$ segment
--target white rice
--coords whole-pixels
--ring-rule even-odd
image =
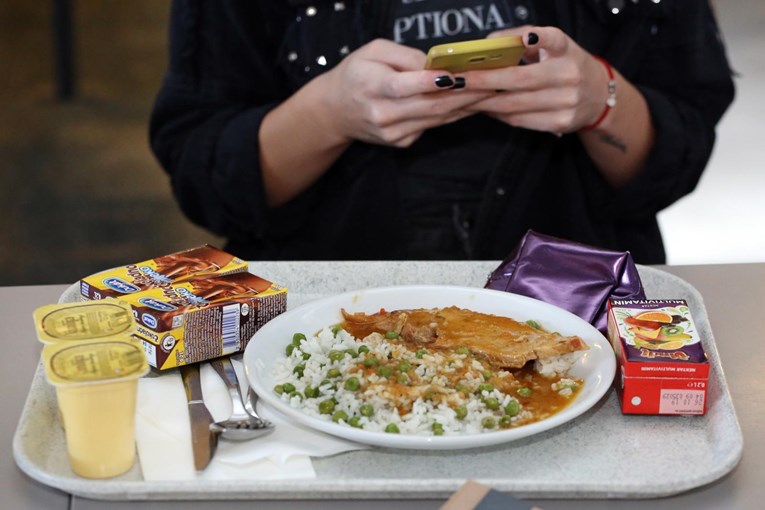
[[[370,431],[383,431],[394,425],[400,434],[423,435],[443,435],[472,434],[507,428],[532,419],[531,413],[523,408],[518,400],[494,387],[487,391],[479,391],[479,385],[488,383],[488,379],[513,381],[511,372],[501,370],[493,373],[478,360],[467,354],[424,351],[410,350],[401,342],[389,341],[376,332],[363,340],[357,340],[344,330],[325,328],[316,335],[302,340],[289,355],[279,359],[273,369],[277,392],[283,401],[309,415],[325,420]],[[378,368],[363,368],[365,361],[373,357],[391,370],[390,378],[378,373]],[[572,394],[575,380],[563,380],[560,395]],[[345,381],[354,376],[360,382],[358,390],[345,389]],[[566,363],[570,366],[569,359],[564,362],[542,365],[555,374]],[[351,351],[356,357],[346,352],[341,359],[330,360],[330,351]],[[521,409],[516,413],[505,411],[510,402],[517,402]],[[364,404],[373,406],[371,417],[361,412]],[[308,387],[313,393],[317,387],[320,396],[305,396]],[[457,411],[462,406],[467,412],[463,418],[458,417]],[[397,365],[403,361],[410,367],[402,372]],[[331,369],[339,370],[339,377],[328,376]],[[284,384],[295,386],[292,392],[284,391]],[[406,384],[395,384],[399,377],[406,377]],[[325,407],[330,399],[334,405],[329,413]],[[456,373],[466,370],[456,383]],[[294,372],[302,365],[302,376]],[[364,345],[370,352],[358,352]]]
[[[542,359],[535,360],[535,370],[540,374],[548,378],[564,376],[566,374],[578,357],[579,353],[577,352],[573,352]]]

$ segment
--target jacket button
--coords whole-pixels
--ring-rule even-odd
[[[517,19],[524,21],[528,18],[529,14],[528,8],[523,5],[519,5],[514,9],[514,13]]]

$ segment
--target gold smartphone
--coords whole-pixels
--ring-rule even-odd
[[[464,41],[438,45],[431,47],[428,53],[425,68],[444,70],[454,73],[480,69],[491,69],[517,65],[520,61],[524,50],[522,36],[508,36],[495,38]]]

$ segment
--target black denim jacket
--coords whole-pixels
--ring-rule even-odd
[[[344,1],[175,0],[171,20],[169,68],[152,114],[150,135],[153,151],[171,178],[172,189],[182,209],[192,221],[230,239],[228,248],[241,257],[266,260],[375,259],[410,258],[402,236],[403,217],[397,202],[398,192],[392,175],[405,153],[401,150],[356,142],[310,189],[281,208],[266,207],[259,167],[258,129],[264,116],[310,78],[337,63],[344,55],[382,33],[388,2],[377,0]],[[500,162],[487,179],[482,202],[463,253],[454,253],[454,258],[503,259],[528,229],[609,249],[630,250],[638,263],[663,263],[665,256],[655,214],[694,189],[712,152],[717,123],[733,99],[734,89],[730,70],[714,18],[707,1],[660,0],[551,0],[535,2],[540,23],[559,26],[587,50],[604,57],[643,92],[658,136],[645,170],[621,190],[611,189],[596,170],[575,134],[561,137],[496,124],[502,135],[491,157]]]

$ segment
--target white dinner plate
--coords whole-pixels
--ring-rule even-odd
[[[563,424],[581,415],[601,399],[611,386],[615,372],[615,356],[609,343],[597,329],[572,313],[535,299],[505,292],[478,288],[430,285],[426,286],[403,286],[374,288],[350,292],[317,300],[288,311],[266,323],[251,339],[245,351],[243,360],[248,380],[263,402],[300,424],[316,430],[354,441],[382,447],[435,450],[473,448],[499,444],[530,436]],[[440,436],[419,436],[367,431],[310,416],[282,401],[273,390],[276,383],[272,371],[277,359],[283,357],[285,347],[291,340],[294,333],[299,332],[310,335],[326,327],[342,321],[341,308],[347,311],[373,313],[383,308],[390,310],[413,308],[440,308],[449,306],[456,306],[480,312],[510,317],[518,321],[535,320],[545,329],[567,335],[579,335],[591,348],[582,352],[569,373],[584,380],[584,385],[574,401],[562,411],[544,420],[514,428],[475,434]]]

